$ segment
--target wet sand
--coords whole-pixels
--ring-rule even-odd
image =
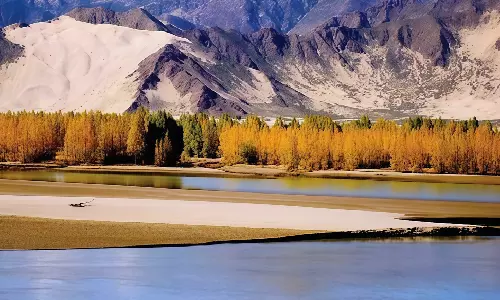
[[[167,224],[85,221],[37,218],[13,216],[0,216],[0,249],[8,250],[45,249],[105,248],[112,247],[118,247],[164,245],[172,246],[177,245],[191,245],[232,241],[243,241],[294,236],[309,233],[308,231],[302,231],[278,229],[261,229],[226,227],[177,225]]]
[[[358,231],[330,232],[303,231],[280,229],[263,229],[230,227],[175,225],[170,224],[90,221],[51,219],[0,215],[0,249],[7,250],[58,249],[135,247],[171,247],[222,244],[227,243],[255,243],[278,242],[307,241],[352,239],[421,238],[453,238],[471,236],[500,236],[500,229],[488,227],[448,227]]]
[[[379,228],[396,226],[417,227],[423,223],[398,220],[409,218],[425,222],[427,226],[437,227],[446,225],[429,223],[483,224],[494,225],[500,218],[500,203],[432,201],[291,195],[283,195],[214,191],[180,190],[86,184],[0,180],[0,228],[0,249],[48,249],[89,248],[155,245],[186,245],[240,241],[279,241],[330,238],[413,236],[420,233],[412,229],[398,230],[395,235]],[[443,235],[448,236],[477,234],[484,235],[492,232],[473,232],[460,226],[450,229],[442,227],[423,232],[426,236]],[[91,207],[71,208],[68,204],[96,198]],[[346,231],[360,229],[378,229],[370,233]],[[188,220],[191,225],[165,224],[173,221],[182,223]],[[302,221],[304,215],[309,215],[309,223]],[[27,202],[20,201],[19,195],[24,195]],[[290,229],[274,229],[281,226],[288,226]],[[252,204],[259,209],[251,211]],[[288,215],[284,220],[277,216]],[[492,234],[499,235],[498,228]],[[322,233],[332,230],[340,230],[336,232]],[[370,221],[370,216],[378,216]]]
[[[0,195],[0,215],[10,215],[73,220],[153,223],[219,226],[254,228],[331,231],[380,230],[390,228],[437,227],[449,226],[452,224],[439,224],[428,222],[401,220],[404,215],[394,213],[352,210],[262,204],[174,200],[162,201],[146,199],[72,197],[50,196],[22,196]],[[90,203],[85,207],[71,207],[70,203]]]
[[[308,177],[321,178],[346,179],[367,179],[385,181],[399,181],[418,182],[441,183],[473,184],[500,185],[500,176],[476,175],[452,174],[417,173],[405,173],[387,170],[358,170],[352,171],[332,170],[316,171],[304,173],[303,175]]]
[[[287,195],[217,191],[166,189],[142,187],[120,186],[93,184],[45,182],[14,180],[0,180],[0,195],[17,195],[83,197],[120,198],[141,199],[174,200],[243,203],[266,204],[322,208],[356,210],[382,212],[403,214],[407,217],[445,218],[457,217],[480,218],[500,218],[500,203],[464,202],[416,200],[386,199],[349,197]]]

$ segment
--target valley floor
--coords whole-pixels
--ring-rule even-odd
[[[343,232],[325,232],[279,229],[268,229],[213,226],[201,226],[149,223],[107,222],[83,220],[75,220],[53,219],[0,215],[0,227],[4,230],[0,231],[0,250],[28,250],[100,248],[135,247],[179,247],[231,243],[256,243],[324,240],[357,239],[402,238],[449,238],[454,239],[469,236],[500,236],[500,229],[492,227],[450,227],[428,228],[395,229]]]
[[[427,228],[423,233],[437,230],[429,235],[450,235],[474,234],[469,227],[458,224],[480,224],[500,221],[500,203],[431,201],[288,195],[211,191],[178,190],[119,186],[0,180],[0,249],[49,249],[168,245],[187,245],[238,241],[302,239],[312,239],[303,234],[327,234],[311,237],[316,239],[334,237],[360,237],[359,231],[372,230],[370,237],[387,236],[387,228],[398,228],[397,234],[404,236],[417,235],[412,228]],[[81,208],[69,207],[70,203],[92,201],[89,206]],[[423,221],[407,220],[420,217]],[[496,235],[500,235],[497,229],[492,229]],[[455,226],[450,234],[449,226]]]
[[[303,207],[299,206],[205,201],[203,196],[194,201],[187,201],[174,198],[163,201],[147,199],[77,197],[0,195],[0,214],[58,219],[100,221],[154,223],[191,225],[223,226],[253,228],[276,228],[293,230],[334,231],[378,230],[389,228],[435,227],[449,226],[452,224],[438,224],[434,223],[403,220],[404,215],[396,213],[312,207]],[[70,203],[84,203],[91,202],[85,207],[70,207]],[[262,196],[256,193],[256,197]]]
[[[309,233],[308,231],[304,231],[280,229],[260,229],[214,226],[199,226],[146,223],[120,222],[107,222],[84,220],[73,220],[40,218],[0,215],[0,249],[14,249],[18,250],[39,249],[66,249],[89,248],[127,247],[139,245],[144,246],[164,245],[168,246],[183,245],[192,245],[230,241],[238,241],[279,238]]]

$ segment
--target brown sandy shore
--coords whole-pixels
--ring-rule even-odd
[[[405,217],[432,218],[500,218],[500,203],[468,202],[415,200],[323,196],[289,195],[218,191],[167,189],[145,187],[117,186],[94,184],[25,181],[19,180],[8,180],[0,179],[0,195],[60,196],[65,197],[90,197],[144,199],[171,200],[243,203],[266,204],[292,206],[369,211],[403,214]]]
[[[308,230],[215,226],[162,224],[151,222],[114,222],[87,220],[64,220],[58,217],[46,218],[20,217],[4,213],[0,218],[0,249],[55,249],[78,248],[98,248],[107,247],[211,244],[225,242],[256,242],[353,238],[365,238],[427,236],[496,235],[500,235],[499,229],[478,227],[472,228],[463,227],[451,228],[447,227],[422,229],[376,230],[361,231],[357,230],[325,233],[326,230]],[[415,218],[419,221],[430,222],[464,224],[475,224],[499,226],[500,214],[500,203],[490,203],[405,200],[291,195],[277,195],[233,192],[176,190],[135,187],[23,181],[0,180],[0,195],[7,195],[112,198],[162,200],[206,202],[231,203],[269,204],[298,208],[302,207],[402,214],[402,218]],[[97,212],[101,211],[96,204]],[[88,208],[74,208],[78,210]],[[75,198],[78,203],[80,198]],[[133,200],[139,202],[143,200]]]
[[[231,241],[242,241],[276,238],[306,234],[314,231],[307,231],[280,229],[261,229],[218,226],[197,226],[153,223],[125,222],[110,222],[83,220],[71,220],[10,216],[0,216],[0,249],[8,250],[13,249],[65,249],[88,248],[100,248],[161,245],[169,246],[180,245],[186,246]]]
[[[351,231],[337,232],[302,231],[298,230],[245,228],[216,226],[198,226],[146,223],[112,222],[51,219],[13,216],[0,216],[0,249],[5,250],[81,249],[90,248],[152,247],[172,247],[234,243],[256,243],[356,239],[412,238],[425,237],[435,237],[486,236],[500,236],[500,229],[488,227],[472,227],[468,228],[458,227],[426,228]]]
[[[193,167],[166,167],[144,166],[124,166],[120,165],[110,166],[62,166],[57,164],[45,163],[28,164],[10,163],[0,163],[0,169],[57,169],[61,171],[80,172],[134,173],[165,174],[175,176],[230,177],[266,178],[289,177],[295,177],[300,176],[312,178],[355,179],[366,179],[386,181],[403,181],[445,183],[476,184],[500,185],[500,176],[472,175],[448,174],[418,173],[404,173],[387,170],[358,170],[352,171],[330,170],[306,172],[302,171],[298,172],[289,172],[282,167],[276,166],[265,166],[243,165],[226,166],[219,168]]]

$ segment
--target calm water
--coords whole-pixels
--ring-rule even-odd
[[[232,178],[184,177],[152,174],[84,173],[59,171],[55,170],[42,170],[40,171],[0,171],[0,178],[44,181],[101,184],[166,188],[215,190],[289,194],[344,196],[380,198],[390,198],[436,200],[463,201],[494,202],[500,202],[500,185],[459,184],[383,181],[344,179],[296,178],[262,179]]]
[[[0,252],[0,299],[239,299],[484,299],[497,299],[500,294],[500,239],[484,240],[421,242],[388,241],[384,242],[316,242],[240,245],[224,245],[183,248],[130,249]]]

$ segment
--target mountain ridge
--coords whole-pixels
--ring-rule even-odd
[[[301,30],[303,34],[311,30],[333,17],[356,11],[363,11],[376,4],[378,0],[236,0],[228,2],[228,0],[181,0],[177,1],[159,0],[114,0],[110,1],[92,0],[68,0],[64,1],[44,0],[0,0],[0,27],[16,23],[31,23],[48,20],[67,13],[76,7],[85,7],[89,8],[102,7],[119,12],[128,11],[135,8],[145,9],[159,19],[172,22],[196,25],[200,27],[218,27],[228,30],[234,29],[244,33],[251,33],[263,28],[273,28],[284,33]]]
[[[137,22],[137,14],[128,13],[120,22],[108,16],[107,11],[101,19],[94,17],[103,14],[96,8],[90,20],[86,14],[67,13],[94,26],[127,26],[132,30],[145,29],[144,24],[157,24],[146,29],[159,31],[158,36],[166,34],[171,42],[142,57],[128,74],[130,89],[125,110],[132,110],[144,105],[152,109],[166,109],[174,113],[205,111],[216,115],[226,112],[236,115],[255,114],[273,116],[279,115],[296,116],[312,113],[322,113],[344,117],[353,117],[365,114],[394,118],[419,114],[449,117],[470,116],[471,112],[481,118],[500,118],[500,30],[499,4],[491,0],[442,0],[431,4],[413,0],[390,0],[370,13],[354,12],[334,17],[307,34],[284,34],[273,28],[264,28],[252,33],[244,33],[218,28],[192,29],[174,32],[167,27],[157,26],[159,21],[150,14],[141,13],[141,22]],[[413,15],[407,5],[427,5],[428,10],[424,16]],[[126,42],[131,43],[139,33],[126,30]],[[34,29],[23,28],[23,35],[35,34]],[[384,21],[380,23],[380,12],[384,12]],[[453,17],[458,10],[461,15],[460,19]],[[34,26],[52,26],[48,23]]]
[[[7,39],[6,40],[5,35],[1,30],[0,33],[0,66],[4,64],[11,63],[13,63],[17,58],[21,56],[23,52],[23,48],[20,46],[11,42]]]

